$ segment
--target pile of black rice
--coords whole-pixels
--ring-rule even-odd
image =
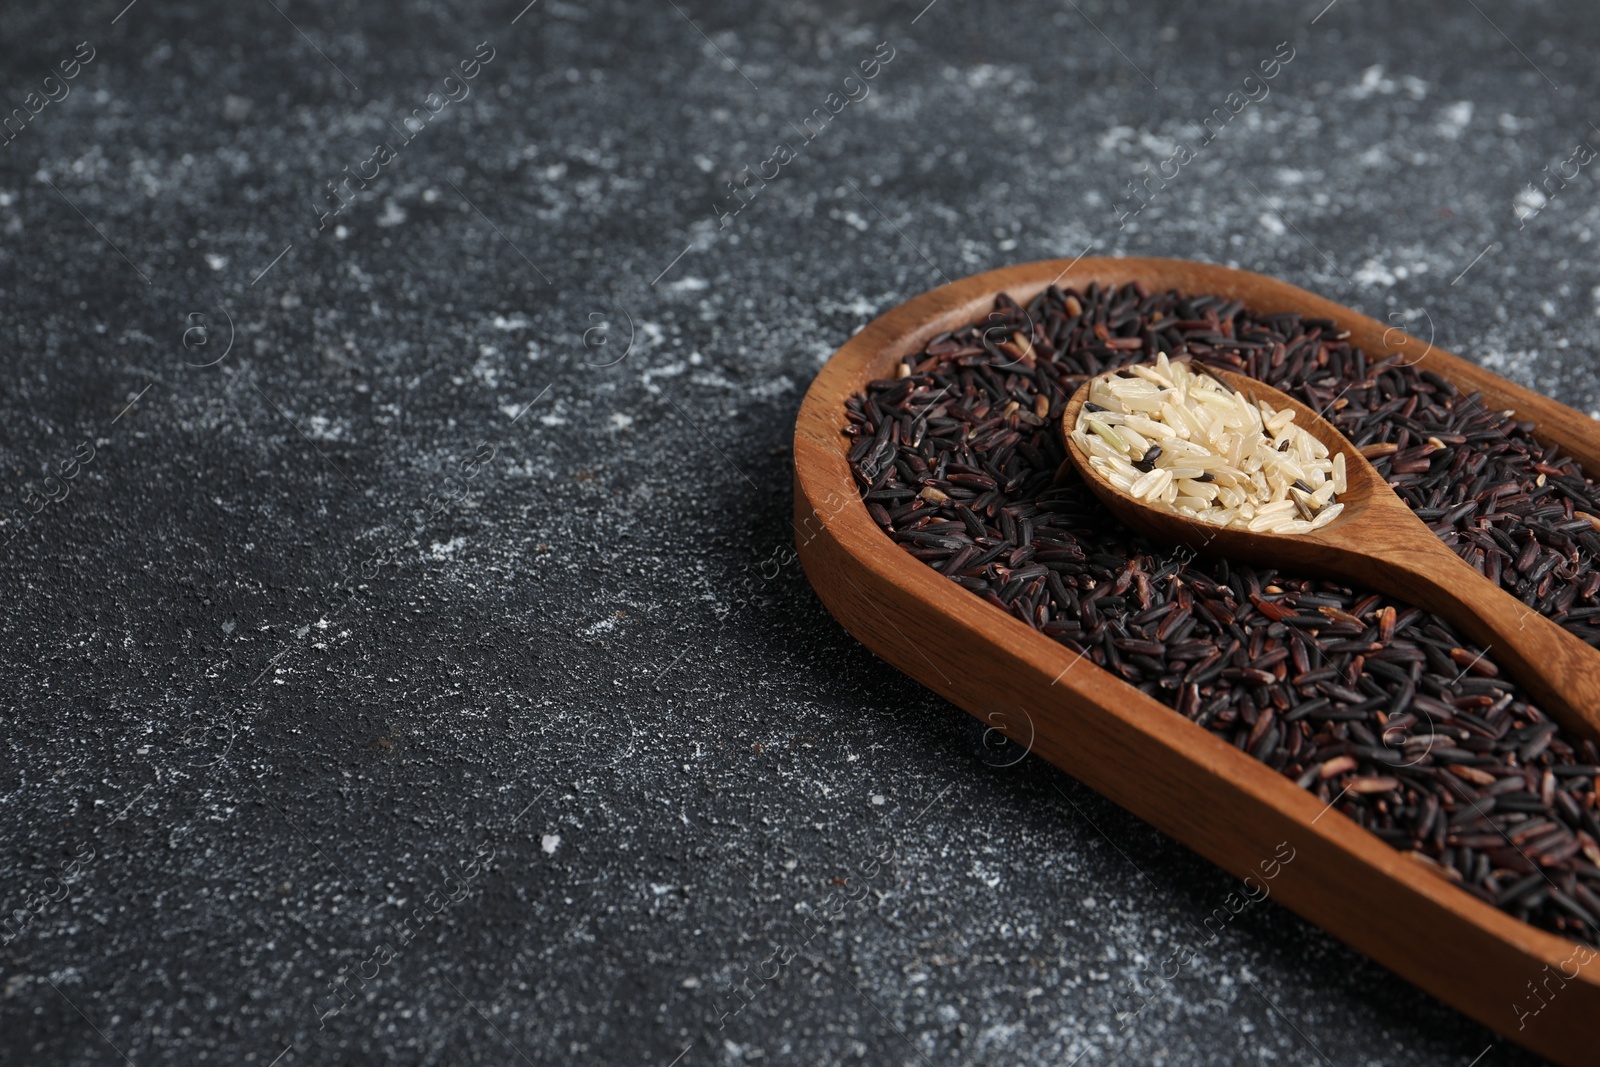
[[[1572,459],[1534,439],[1531,426],[1399,358],[1371,363],[1333,322],[1289,314],[1253,315],[1236,300],[1092,285],[1083,291],[1048,289],[1024,308],[1002,295],[987,320],[939,337],[849,402],[852,467],[872,518],[908,553],[1282,773],[1392,845],[1517,918],[1577,940],[1600,945],[1600,749],[1563,733],[1477,648],[1440,619],[1376,593],[1152,544],[1118,524],[1066,463],[1058,425],[1066,400],[1089,375],[1167,355],[1250,374],[1325,412],[1444,541],[1493,581],[1590,644],[1600,646],[1600,493]]]

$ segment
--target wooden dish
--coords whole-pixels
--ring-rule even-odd
[[[1257,314],[1293,311],[1334,321],[1351,332],[1350,342],[1377,356],[1396,353],[1534,424],[1540,440],[1560,445],[1592,474],[1600,469],[1600,434],[1593,420],[1413,337],[1286,283],[1245,271],[1176,260],[1099,258],[1036,262],[970,277],[916,297],[876,319],[841,348],[819,373],[802,403],[795,434],[795,519],[797,550],[808,578],[829,611],[873,652],[1175,839],[1238,876],[1259,875],[1284,841],[1295,851],[1271,883],[1272,896],[1303,917],[1459,1010],[1534,1052],[1570,1067],[1600,1062],[1600,966],[1597,951],[1518,921],[1433,873],[1271,769],[1128,684],[964,589],[908,554],[875,525],[862,503],[846,459],[846,400],[941,332],[982,320],[1002,291],[1024,305],[1047,286],[1143,285],[1241,300]]]

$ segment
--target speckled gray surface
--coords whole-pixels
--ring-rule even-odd
[[[945,279],[1020,261],[1096,250],[1207,259],[1274,273],[1421,334],[1586,411],[1597,410],[1597,188],[1587,167],[1543,205],[1526,187],[1591,139],[1600,27],[1583,5],[1156,4],[677,5],[249,3],[98,2],[5,6],[3,109],[54,94],[0,150],[0,461],[4,761],[0,761],[0,1061],[6,1064],[733,1063],[1528,1064],[1531,1059],[1269,902],[1248,909],[1131,1020],[1127,990],[1236,888],[1232,879],[1045,765],[988,751],[973,721],[875,660],[831,622],[784,551],[792,414],[820,361],[873,315]],[[1197,124],[1286,40],[1294,58],[1121,229],[1115,216],[1128,180],[1200,140]],[[893,55],[813,141],[802,124],[883,41]],[[724,182],[783,143],[796,153],[735,217]],[[344,167],[380,174],[318,232]],[[408,139],[398,127],[435,90],[466,98],[445,103]],[[93,56],[67,85],[44,80],[86,40]]]

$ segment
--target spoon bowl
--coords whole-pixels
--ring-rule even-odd
[[[1367,519],[1369,510],[1389,502],[1411,514],[1373,466],[1338,430],[1299,400],[1257,380],[1225,369],[1206,367],[1203,373],[1242,395],[1254,404],[1264,401],[1280,411],[1288,408],[1295,411],[1294,423],[1334,454],[1344,454],[1347,489],[1334,499],[1345,508],[1326,527],[1300,534],[1271,534],[1192,519],[1176,511],[1132,497],[1108,481],[1073,436],[1093,384],[1108,375],[1100,375],[1085,382],[1067,402],[1060,425],[1072,463],[1098,498],[1126,525],[1159,542],[1189,546],[1193,551],[1282,565],[1298,565],[1309,556],[1320,559],[1323,550],[1347,544],[1346,528]]]
[[[1360,451],[1318,412],[1293,397],[1255,379],[1223,369],[1205,367],[1205,373],[1255,403],[1264,401],[1277,410],[1293,409],[1294,423],[1335,454],[1344,456],[1346,490],[1334,498],[1345,508],[1324,527],[1301,533],[1274,533],[1220,525],[1189,517],[1167,506],[1133,497],[1109,481],[1072,434],[1097,376],[1076,390],[1063,412],[1062,431],[1071,460],[1087,485],[1120,521],[1159,543],[1185,545],[1191,550],[1345,581],[1383,591],[1449,620],[1507,669],[1554,719],[1577,735],[1600,741],[1600,652],[1494,584],[1460,558],[1411,510]]]

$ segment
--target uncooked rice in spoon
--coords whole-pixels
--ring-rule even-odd
[[[1161,353],[1154,365],[1137,365],[1095,378],[1072,435],[1094,469],[1122,492],[1190,519],[1257,532],[1298,534],[1324,527],[1344,510],[1335,497],[1346,490],[1345,461],[1295,423],[1294,409],[1277,410],[1264,401],[1257,402]]]

